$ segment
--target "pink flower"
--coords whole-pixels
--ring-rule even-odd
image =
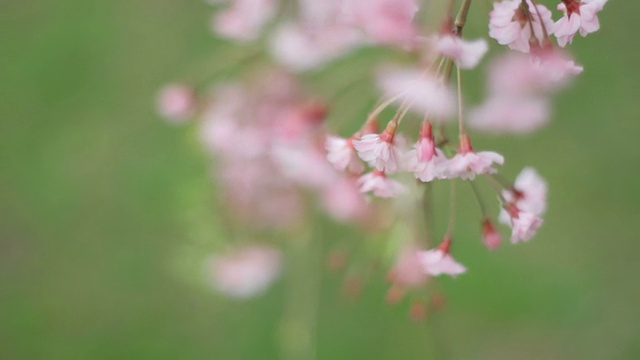
[[[335,181],[334,183],[324,189],[322,193],[322,204],[327,213],[337,220],[342,221],[354,221],[364,220],[369,213],[369,209],[363,195],[360,191],[357,181],[354,179],[344,177]]]
[[[371,192],[376,196],[388,198],[391,197],[395,197],[407,191],[406,187],[400,183],[394,180],[388,178],[384,172],[376,169],[373,170],[373,171],[362,176],[357,180],[360,187],[360,191],[364,193]]]
[[[453,276],[466,272],[466,267],[455,261],[451,255],[438,249],[432,249],[420,253],[420,259],[423,267],[423,271],[429,275],[436,276],[443,274],[447,274]]]
[[[278,168],[280,173],[285,177],[301,185],[313,188],[323,188],[332,185],[338,177],[338,173],[336,171],[327,160],[322,151],[311,144],[302,143],[298,144],[294,143],[276,143],[272,145],[271,156],[274,163]]]
[[[474,180],[476,175],[488,173],[495,173],[498,171],[493,168],[493,164],[503,165],[504,160],[503,156],[495,152],[484,151],[476,153],[476,152],[471,151],[466,153],[457,153],[447,164],[446,174],[448,178],[452,178],[459,177],[464,180]]]
[[[538,229],[542,224],[543,220],[535,214],[521,211],[515,216],[511,216],[512,234],[511,239],[512,243],[516,243],[522,241],[528,241],[534,236]]]
[[[493,133],[511,133],[522,134],[531,132],[537,130],[548,123],[550,115],[550,107],[547,100],[541,98],[504,94],[506,95],[494,95],[479,106],[470,110],[468,117],[468,124],[475,129]]]
[[[520,172],[515,181],[513,188],[509,190],[503,190],[502,195],[506,201],[515,205],[519,210],[537,215],[541,215],[545,212],[547,203],[547,182],[540,176],[536,170],[530,167],[526,167]]]
[[[412,171],[416,178],[424,182],[429,182],[437,178],[444,178],[443,168],[447,161],[447,159],[442,151],[436,148],[433,137],[432,130],[432,126],[430,122],[424,122],[421,127],[420,136],[419,140],[414,146],[414,150],[409,151],[406,155],[405,166],[406,170]]]
[[[537,214],[530,212],[522,211],[513,203],[506,203],[500,213],[499,218],[501,222],[510,225],[512,229],[511,241],[515,244],[521,241],[528,241],[533,237],[544,221]]]
[[[560,10],[564,12],[564,16],[555,23],[555,35],[558,41],[558,45],[564,47],[572,42],[573,38],[578,31],[584,37],[588,34],[597,31],[600,27],[597,15],[603,8],[608,0],[564,0],[556,7]]]
[[[192,116],[195,110],[196,101],[194,92],[191,87],[181,84],[171,84],[161,89],[157,99],[157,109],[160,114],[173,122],[183,122],[191,116]]]
[[[495,39],[500,45],[508,45],[511,49],[526,52],[530,52],[530,40],[532,36],[541,41],[544,37],[543,26],[550,35],[554,26],[551,12],[543,5],[537,5],[541,18],[531,2],[527,0],[526,4],[526,8],[523,8],[521,0],[506,0],[494,3],[493,9],[490,13],[489,30],[489,36]],[[532,26],[534,33],[530,32]]]
[[[318,68],[335,59],[345,55],[360,44],[360,39],[352,29],[339,25],[329,24],[322,27],[308,27],[303,24],[285,23],[275,30],[270,42],[270,51],[274,59],[291,70],[300,72]]]
[[[482,240],[484,244],[488,249],[492,250],[496,248],[500,245],[501,241],[500,233],[495,229],[495,227],[489,218],[485,218],[482,222]]]
[[[519,95],[538,95],[547,94],[563,87],[578,74],[582,72],[583,68],[577,65],[569,55],[561,51],[552,49],[542,49],[530,55],[516,53],[512,52],[499,57],[490,64],[488,75],[489,89],[495,94],[512,96]]]
[[[377,169],[386,172],[392,172],[397,171],[401,154],[400,156],[398,147],[394,141],[397,124],[395,120],[391,120],[384,131],[380,134],[369,134],[363,135],[360,139],[352,141],[353,146],[361,159]]]
[[[223,254],[212,256],[208,261],[208,269],[211,282],[215,289],[225,294],[233,297],[244,298],[250,297],[258,294],[264,291],[277,277],[281,270],[282,257],[279,251],[269,247],[258,245],[251,245],[243,248],[239,248]]]
[[[448,251],[451,245],[451,238],[447,235],[438,248],[420,252],[419,256],[422,264],[423,270],[426,274],[433,276],[444,274],[455,276],[466,272],[466,267],[455,261]]]
[[[476,175],[488,173],[495,173],[498,171],[493,168],[493,164],[503,165],[504,161],[504,157],[496,152],[485,151],[476,153],[472,148],[468,136],[461,136],[460,151],[443,166],[447,167],[444,169],[446,178],[454,178],[459,177],[464,180],[474,180]]]
[[[438,53],[455,61],[458,66],[462,69],[471,69],[477,66],[477,65],[488,50],[487,42],[483,39],[479,39],[474,41],[466,41],[456,36],[450,35],[445,35],[437,39],[435,49]]]
[[[416,39],[417,31],[413,24],[413,19],[418,9],[417,0],[345,0],[343,10],[343,17],[346,23],[360,28],[370,38],[377,43],[406,45],[410,44]]]
[[[325,148],[327,151],[327,159],[337,170],[342,171],[348,170],[350,172],[354,174],[361,174],[364,170],[364,166],[358,157],[352,143],[352,139],[346,139],[335,136],[327,136],[325,143]]]
[[[412,287],[420,285],[427,277],[425,272],[422,251],[419,251],[415,246],[407,246],[401,250],[392,269],[389,274],[390,280],[396,285],[403,287]]]
[[[454,113],[456,104],[456,97],[448,85],[423,70],[415,68],[399,69],[400,68],[389,68],[380,72],[378,79],[378,86],[387,97],[396,99],[397,103],[405,103],[413,111],[422,116],[427,116],[442,121],[448,120]]]
[[[276,13],[277,4],[275,0],[233,0],[233,3],[227,8],[217,13],[213,20],[212,27],[217,34],[239,41],[249,41],[254,40],[259,36],[261,31],[264,26]]]

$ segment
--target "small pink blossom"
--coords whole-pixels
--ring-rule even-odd
[[[588,34],[599,30],[600,26],[597,15],[603,8],[608,0],[563,0],[557,7],[560,11],[564,12],[564,16],[555,23],[555,31],[554,33],[557,38],[559,46],[564,47],[572,42],[575,35],[578,31],[584,37]]]
[[[208,261],[208,269],[211,282],[214,288],[222,293],[233,297],[246,298],[256,295],[264,291],[277,277],[281,270],[282,256],[278,250],[268,247],[260,245],[251,245],[243,248],[236,249],[226,253],[212,256]]]
[[[488,99],[482,104],[470,110],[468,117],[468,124],[472,127],[476,129],[497,134],[502,133],[511,133],[522,134],[534,131],[542,127],[548,123],[550,115],[550,105],[546,99],[533,97],[514,95],[494,95]]]
[[[342,221],[357,221],[364,220],[369,214],[369,208],[362,193],[361,193],[356,179],[344,177],[337,180],[332,184],[324,189],[322,193],[322,204],[327,213],[337,220]]]
[[[454,114],[456,103],[456,97],[447,84],[437,79],[429,73],[417,68],[390,68],[381,71],[378,77],[378,85],[386,97],[395,99],[398,104],[405,103],[413,111],[422,116],[428,116],[436,119],[441,122],[447,120]]]
[[[352,139],[347,139],[334,136],[327,136],[325,143],[325,148],[327,151],[327,159],[337,170],[342,171],[348,170],[350,173],[357,174],[361,174],[364,170],[364,166],[358,157],[352,143]]]
[[[323,27],[308,27],[303,24],[284,23],[275,30],[270,42],[270,52],[276,61],[294,71],[300,72],[318,68],[333,60],[345,55],[360,44],[360,39],[353,29],[339,25],[327,25]]]
[[[516,243],[522,241],[527,241],[531,239],[535,234],[544,221],[541,218],[535,214],[528,212],[524,212],[520,211],[516,215],[512,215],[511,218],[512,234],[511,239],[512,243]]]
[[[413,23],[413,19],[418,9],[418,5],[416,0],[345,0],[343,3],[343,19],[347,24],[358,27],[370,38],[375,42],[380,43],[387,44],[410,45],[415,39],[418,32]]]
[[[508,46],[512,49],[526,53],[530,51],[530,40],[532,36],[540,41],[544,38],[543,25],[549,35],[553,32],[554,26],[552,18],[552,13],[543,5],[537,4],[538,11],[537,12],[530,0],[526,1],[526,8],[522,8],[522,0],[505,0],[503,1],[494,3],[493,9],[490,13],[489,28],[489,36],[495,39],[499,44]],[[541,18],[537,15],[539,10]],[[533,35],[530,27],[533,27]]]
[[[320,189],[332,185],[339,176],[336,171],[327,160],[322,151],[311,144],[300,144],[274,143],[271,149],[271,156],[274,163],[284,177],[304,186]]]
[[[455,277],[455,276],[466,272],[466,267],[454,260],[448,251],[451,244],[451,239],[447,236],[437,248],[420,252],[419,256],[422,264],[423,270],[427,275],[436,276],[443,274],[447,274]]]
[[[444,170],[447,178],[454,178],[459,177],[464,180],[474,180],[476,175],[496,173],[496,169],[492,167],[495,164],[502,165],[504,162],[504,157],[496,152],[485,151],[481,152],[476,152],[472,149],[469,138],[466,135],[461,137],[460,151],[444,165],[447,168]]]
[[[447,159],[442,151],[436,148],[432,132],[432,126],[430,122],[424,122],[421,128],[419,141],[414,145],[414,149],[408,152],[405,157],[405,163],[404,168],[409,171],[413,172],[416,178],[424,182],[429,182],[437,178],[445,178],[443,171],[444,167],[447,162]]]
[[[183,122],[191,116],[192,116],[195,110],[196,101],[194,92],[192,88],[186,85],[180,84],[171,84],[161,89],[157,99],[157,109],[160,114],[172,122]]]
[[[371,172],[363,175],[357,180],[360,187],[360,191],[364,193],[371,192],[376,196],[386,198],[395,197],[404,193],[407,191],[406,187],[397,181],[388,178],[384,172],[376,169]]]
[[[473,180],[476,175],[488,173],[489,174],[498,172],[492,165],[497,164],[501,165],[505,162],[503,156],[495,152],[484,151],[476,153],[472,151],[465,153],[458,153],[448,162],[446,172],[448,178],[452,178],[459,177],[464,180]]]
[[[424,269],[423,252],[418,250],[415,246],[407,246],[401,250],[392,269],[389,274],[389,278],[394,285],[402,287],[412,287],[417,286],[426,280],[427,275]]]
[[[477,66],[477,65],[488,50],[488,44],[484,39],[480,39],[473,41],[466,41],[457,36],[449,35],[445,35],[437,39],[435,47],[435,51],[444,56],[454,60],[460,69],[471,69]]]
[[[532,213],[537,215],[541,215],[545,212],[547,203],[547,182],[540,176],[536,170],[530,167],[525,167],[516,178],[514,185],[512,189],[501,191],[506,202],[513,203],[521,211]]]
[[[219,35],[239,41],[251,41],[257,38],[265,25],[275,15],[277,8],[276,0],[233,0],[233,2],[229,7],[218,12],[213,19],[212,26],[213,30]]]
[[[491,220],[487,218],[485,218],[482,223],[482,240],[484,244],[488,249],[492,250],[496,248],[500,245],[501,241],[500,233],[496,229]]]
[[[527,95],[534,96],[544,95],[558,90],[563,87],[578,74],[582,72],[583,68],[575,63],[569,54],[553,49],[541,49],[529,55],[511,52],[496,58],[489,67],[488,76],[489,88],[492,93],[499,95],[506,95],[510,97]]]
[[[386,172],[394,172],[398,170],[401,157],[400,151],[395,141],[395,133],[397,124],[395,119],[390,121],[385,130],[380,134],[368,134],[364,135],[358,139],[352,141],[353,146],[361,159],[377,169]]]

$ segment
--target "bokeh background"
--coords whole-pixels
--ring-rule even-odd
[[[203,64],[216,64],[229,47],[207,32],[212,7],[198,0],[29,1],[3,0],[0,9],[0,359],[279,359],[280,320],[286,304],[283,281],[279,281],[264,296],[244,301],[230,301],[205,287],[192,253],[209,251],[197,239],[217,236],[207,164],[192,127],[171,127],[154,113],[156,89],[168,81],[198,77]],[[317,359],[640,359],[639,223],[640,152],[637,143],[640,132],[639,2],[611,0],[601,16],[602,30],[586,39],[578,38],[571,49],[586,69],[573,86],[556,98],[555,116],[549,128],[525,137],[478,137],[478,144],[500,151],[508,160],[505,173],[513,177],[524,165],[534,165],[550,184],[550,204],[544,227],[531,243],[503,247],[491,254],[478,244],[477,213],[463,211],[456,237],[470,240],[455,249],[457,256],[471,271],[456,279],[439,281],[447,300],[446,311],[430,315],[422,324],[407,320],[407,305],[391,306],[384,303],[385,284],[382,278],[367,285],[357,300],[347,300],[339,294],[343,276],[326,274],[322,277],[317,334]],[[485,30],[479,19],[472,20],[467,35],[480,37]],[[327,229],[328,244],[341,234],[341,229]]]

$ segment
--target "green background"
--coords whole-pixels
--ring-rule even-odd
[[[207,32],[212,8],[199,1],[146,0],[78,1],[30,1],[4,0],[0,10],[0,359],[278,359],[279,320],[286,302],[283,280],[262,297],[238,302],[223,298],[203,286],[194,259],[207,255],[206,237],[221,236],[213,224],[207,160],[197,143],[193,127],[171,127],[154,114],[154,98],[159,86],[175,79],[198,78],[202,62],[215,67],[227,47]],[[601,15],[602,30],[584,39],[578,37],[571,48],[585,70],[572,87],[555,98],[555,114],[549,128],[525,137],[477,137],[477,147],[494,149],[506,155],[505,173],[512,177],[525,165],[534,165],[550,184],[550,203],[544,226],[532,242],[488,252],[478,245],[477,211],[462,211],[455,237],[462,241],[455,254],[471,271],[456,279],[439,281],[447,299],[446,310],[417,325],[406,318],[407,305],[391,306],[384,304],[385,283],[382,278],[367,285],[359,299],[349,301],[340,296],[341,275],[324,274],[318,312],[317,359],[640,359],[640,294],[638,283],[640,152],[636,141],[640,130],[639,83],[640,48],[638,44],[640,3],[611,0]],[[480,19],[484,4],[473,7],[468,37],[487,36]],[[342,228],[328,229],[325,236],[335,237],[343,233]],[[358,102],[363,117],[368,99]]]

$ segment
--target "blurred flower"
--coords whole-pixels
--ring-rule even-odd
[[[220,292],[232,297],[245,298],[251,297],[257,295],[262,292],[277,278],[280,273],[282,265],[282,257],[279,251],[270,247],[259,245],[249,245],[244,247],[235,249],[219,255],[213,255],[208,261],[208,270],[212,286]]]
[[[455,61],[458,67],[462,69],[471,69],[477,66],[477,65],[488,50],[488,44],[484,39],[480,39],[473,41],[466,41],[454,35],[445,35],[437,38],[435,49],[438,53]]]
[[[397,181],[388,178],[384,172],[376,169],[371,172],[363,175],[357,180],[360,187],[360,191],[364,193],[369,192],[373,192],[374,195],[380,197],[395,197],[407,191],[406,187]]]
[[[239,41],[251,41],[258,38],[264,26],[276,13],[276,9],[278,4],[276,0],[229,0],[231,3],[227,8],[216,13],[212,23],[212,29],[219,35]]]
[[[171,84],[162,88],[157,99],[157,107],[159,114],[171,121],[176,123],[183,122],[194,114],[196,103],[195,95],[193,89],[187,85],[181,84]]]
[[[448,120],[453,115],[455,108],[456,98],[449,86],[426,71],[416,68],[386,68],[381,71],[378,76],[378,86],[386,97],[394,99],[399,103],[409,107],[413,111],[422,116],[426,116],[434,118],[440,121]]]

